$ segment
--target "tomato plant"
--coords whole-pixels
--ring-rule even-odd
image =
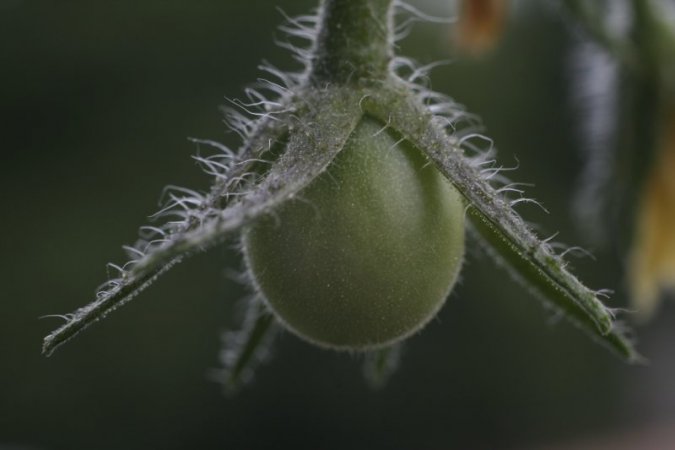
[[[427,70],[394,55],[396,31],[394,16],[397,7],[419,19],[424,15],[393,0],[323,0],[318,15],[291,19],[285,29],[290,35],[310,42],[304,47],[289,45],[305,69],[291,74],[267,66],[266,71],[277,78],[246,90],[249,101],[232,102],[240,108],[228,112],[229,123],[244,139],[238,151],[211,141],[197,141],[217,149],[214,155],[195,158],[215,180],[209,192],[198,192],[183,188],[169,190],[169,202],[157,217],[167,219],[163,224],[142,227],[139,242],[127,248],[131,260],[121,266],[111,265],[118,273],[103,286],[92,303],[65,317],[67,323],[45,338],[43,350],[47,355],[90,325],[133,298],[157,278],[186,257],[241,235],[255,296],[240,335],[225,364],[228,381],[235,385],[279,321],[308,341],[339,349],[374,351],[377,369],[387,371],[387,356],[399,353],[388,347],[420,329],[439,310],[455,282],[464,254],[464,220],[477,242],[537,296],[627,362],[641,360],[624,328],[615,321],[615,313],[600,300],[603,291],[588,288],[568,270],[563,253],[538,237],[512,207],[530,199],[509,197],[519,190],[500,177],[492,149],[476,120],[448,97],[428,89],[422,82]]]

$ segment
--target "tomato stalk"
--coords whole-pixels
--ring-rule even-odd
[[[324,0],[321,10],[319,30],[311,63],[310,81],[317,85],[324,85],[328,83],[344,84],[357,83],[367,80],[383,80],[389,75],[389,65],[393,57],[393,0],[359,0],[355,1],[333,0]]]

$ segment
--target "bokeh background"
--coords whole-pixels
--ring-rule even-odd
[[[242,266],[236,251],[226,245],[181,264],[141,296],[47,359],[40,354],[41,338],[61,322],[39,316],[69,312],[91,300],[95,287],[106,278],[105,263],[124,260],[120,245],[134,242],[137,229],[156,208],[160,191],[167,183],[204,189],[209,182],[189,156],[198,150],[186,137],[211,138],[236,147],[236,135],[226,131],[218,107],[261,75],[256,66],[264,58],[284,68],[296,68],[286,52],[273,45],[283,18],[276,5],[291,15],[307,12],[315,3],[307,0],[189,1],[161,0],[101,2],[88,1],[0,0],[0,191],[2,209],[0,231],[0,449],[243,449],[266,448],[356,449],[603,448],[646,448],[644,442],[658,443],[653,448],[675,448],[675,351],[675,306],[666,302],[655,319],[638,329],[640,350],[651,360],[647,367],[627,366],[550,312],[480,252],[470,249],[461,282],[436,320],[405,345],[402,366],[383,390],[371,391],[362,378],[362,357],[317,350],[286,333],[281,336],[268,363],[259,370],[253,383],[233,397],[226,397],[207,374],[217,366],[221,332],[234,325],[242,290],[227,273]],[[551,213],[527,205],[519,210],[543,234],[573,244],[585,243],[570,209],[582,165],[577,132],[578,112],[572,107],[569,56],[574,34],[547,2],[521,1],[497,49],[479,59],[464,59],[453,54],[448,25],[418,24],[400,51],[424,63],[450,58],[454,62],[433,72],[431,84],[481,116],[500,150],[499,161],[506,166],[519,166],[511,178],[536,185],[529,190]],[[590,286],[615,289],[611,306],[626,306],[623,258],[610,251],[595,250],[596,260],[574,260],[573,267]],[[429,13],[448,14],[450,7],[440,0],[412,2]]]

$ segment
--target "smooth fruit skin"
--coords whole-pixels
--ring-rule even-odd
[[[295,199],[286,202],[276,213],[257,222],[244,233],[243,242],[246,261],[258,289],[277,318],[298,336],[321,346],[347,350],[364,350],[387,346],[414,333],[435,316],[453,287],[462,263],[464,248],[464,207],[459,193],[419,152],[406,143],[400,143],[378,123],[370,119],[363,119],[331,165]]]

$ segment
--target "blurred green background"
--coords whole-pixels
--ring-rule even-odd
[[[652,361],[648,367],[628,367],[567,324],[559,321],[490,260],[471,248],[461,282],[436,320],[405,345],[402,366],[383,391],[371,391],[363,381],[360,357],[317,350],[285,332],[277,342],[271,360],[259,370],[253,383],[234,397],[225,397],[207,375],[216,366],[221,332],[234,324],[243,289],[228,278],[228,271],[242,267],[237,253],[227,245],[183,263],[140,297],[47,359],[40,354],[41,338],[62,322],[41,315],[69,312],[91,300],[95,287],[106,278],[105,263],[124,261],[120,245],[134,242],[137,229],[155,209],[162,188],[169,184],[205,189],[209,182],[190,157],[197,149],[186,137],[211,138],[236,147],[236,135],[225,130],[218,107],[261,75],[256,66],[264,58],[284,68],[296,68],[287,53],[274,45],[282,18],[275,5],[291,15],[308,12],[314,2],[290,0],[202,1],[149,0],[116,2],[0,0],[0,121],[2,155],[0,243],[3,257],[0,278],[0,449],[221,449],[226,448],[397,449],[550,448],[589,448],[596,436],[618,436],[675,425],[675,307],[666,303],[654,321],[639,330],[639,349]],[[520,165],[511,178],[536,185],[527,191],[543,203],[551,215],[526,205],[519,209],[546,237],[557,231],[559,241],[584,244],[569,208],[581,167],[567,60],[571,41],[569,30],[554,9],[534,1],[520,2],[498,49],[480,60],[458,60],[433,72],[430,84],[482,116],[500,150],[499,161],[506,166]],[[611,252],[597,251],[597,261],[576,260],[573,267],[590,286],[616,289],[611,306],[624,306],[623,261]],[[424,63],[452,57],[448,26],[419,24],[400,51]],[[442,1],[413,2],[430,13],[449,13]]]

